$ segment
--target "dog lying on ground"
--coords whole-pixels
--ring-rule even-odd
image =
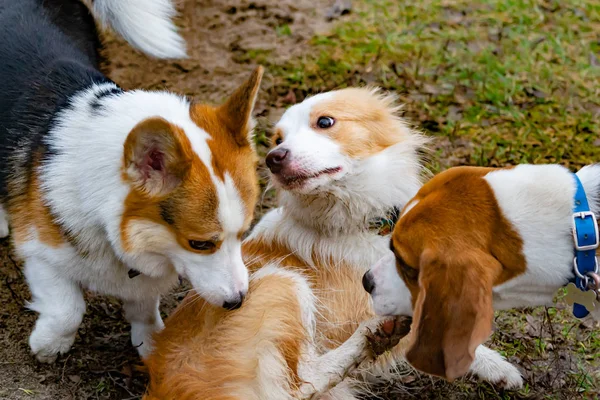
[[[255,152],[250,142],[251,114],[263,70],[259,69],[220,108],[190,103],[187,99],[167,92],[123,91],[98,70],[98,39],[94,21],[85,5],[75,0],[0,0],[0,74],[4,81],[0,97],[0,180],[2,235],[8,235],[9,220],[16,252],[24,261],[26,278],[32,293],[31,309],[40,313],[28,343],[39,361],[51,362],[71,347],[85,311],[82,287],[123,299],[126,317],[132,325],[132,342],[142,356],[149,354],[151,334],[163,326],[158,309],[159,297],[177,283],[179,274],[189,279],[197,292],[211,303],[228,308],[239,308],[248,286],[248,273],[241,256],[241,236],[250,225],[258,192]],[[177,57],[185,54],[183,43],[169,19],[173,9],[168,0],[96,0],[87,2],[102,22],[109,24],[134,44],[154,56]]]
[[[466,373],[473,360],[474,350],[490,336],[494,310],[551,305],[557,290],[575,278],[573,224],[581,216],[573,214],[577,184],[572,173],[558,165],[520,165],[513,168],[499,169],[468,167],[453,168],[436,176],[424,186],[405,207],[394,230],[391,242],[393,253],[385,257],[365,275],[365,285],[371,293],[375,309],[381,315],[415,315],[412,329],[413,341],[407,351],[407,360],[418,369],[451,380]],[[587,194],[592,213],[600,213],[600,164],[582,168],[577,174]],[[591,312],[597,320],[600,315],[600,307]],[[584,217],[595,224],[589,215]]]
[[[378,222],[396,207],[402,207],[419,190],[422,169],[418,150],[426,142],[423,137],[409,128],[397,115],[398,108],[392,97],[371,89],[352,88],[317,95],[289,108],[275,127],[272,149],[265,160],[272,174],[272,184],[279,189],[279,207],[263,217],[243,245],[244,258],[252,272],[248,302],[238,310],[227,314],[190,295],[168,319],[164,330],[155,337],[156,350],[146,361],[150,374],[149,398],[170,399],[290,399],[304,396],[307,380],[314,389],[314,393],[328,399],[355,399],[363,392],[365,380],[390,379],[395,365],[401,363],[404,347],[402,343],[373,363],[363,357],[366,329],[376,326],[368,295],[361,287],[361,277],[373,263],[389,252],[389,236],[381,236]],[[493,351],[480,346],[472,371],[484,379],[510,387],[519,387],[522,381],[518,370]],[[326,393],[334,377],[341,378],[350,369],[351,375]],[[367,361],[358,368],[347,368],[348,360]]]

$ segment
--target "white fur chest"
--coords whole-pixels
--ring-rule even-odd
[[[99,237],[85,247],[92,250],[80,251],[70,244],[65,244],[60,247],[52,247],[35,239],[19,245],[17,249],[20,257],[27,258],[33,268],[50,268],[63,276],[75,281],[84,288],[102,294],[115,296],[125,300],[138,300],[150,296],[156,296],[167,293],[178,281],[178,276],[174,269],[169,273],[160,277],[150,277],[143,274],[130,279],[128,273],[130,268],[118,259],[108,242]],[[144,260],[149,263],[168,263],[161,256],[160,259]]]
[[[304,227],[284,213],[282,207],[268,212],[256,227],[248,240],[259,240],[269,243],[278,243],[292,250],[296,256],[305,261],[312,267],[316,267],[314,256],[316,256],[321,260],[330,260],[332,264],[339,264],[350,265],[366,272],[372,265],[389,252],[389,236],[382,236],[372,231],[358,231],[348,234],[343,234],[332,236],[321,235],[313,229]]]

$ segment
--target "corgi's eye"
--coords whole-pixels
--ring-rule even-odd
[[[203,241],[189,240],[189,244],[192,249],[197,250],[204,251],[208,251],[213,250],[216,246],[214,242],[208,241]]]
[[[320,117],[319,117],[317,121],[317,126],[322,129],[326,129],[331,127],[334,125],[335,121],[332,117],[324,116]]]
[[[279,138],[276,138],[275,143],[276,145],[280,145],[283,141],[281,137],[277,137]]]

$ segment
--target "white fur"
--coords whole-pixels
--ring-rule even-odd
[[[558,289],[564,286],[573,275],[573,257],[574,245],[571,233],[575,184],[574,177],[567,169],[558,165],[519,165],[512,169],[502,169],[488,173],[484,178],[493,190],[496,199],[503,214],[512,225],[523,241],[523,253],[527,264],[526,272],[504,283],[493,288],[494,300],[494,308],[499,310],[522,307],[530,307],[553,304],[553,299]],[[373,299],[376,309],[385,310],[401,306],[402,300],[392,300],[395,286],[404,291],[404,286],[392,277],[396,272],[395,261],[388,257],[373,270],[376,281]],[[600,166],[586,166],[578,173],[593,211],[598,214],[600,186]],[[407,214],[411,209],[406,209],[403,215]]]
[[[171,0],[84,0],[94,15],[105,26],[110,26],[134,47],[149,55],[159,58],[186,58],[186,45],[184,39],[178,34],[177,29],[172,20],[176,12]]]
[[[0,239],[5,238],[9,235],[9,226],[8,215],[4,207],[5,206],[0,205]]]
[[[419,202],[419,200],[417,199],[412,199],[405,207],[402,211],[401,215],[399,216],[401,217],[409,213]]]
[[[424,139],[401,124],[406,131],[405,139],[370,157],[360,160],[352,159],[341,152],[339,144],[323,135],[317,135],[309,125],[309,115],[313,106],[333,94],[316,95],[288,109],[277,126],[283,133],[283,143],[279,146],[289,149],[296,158],[298,165],[306,173],[315,173],[328,168],[343,167],[337,174],[320,176],[298,190],[286,190],[280,193],[280,208],[271,211],[261,220],[247,240],[281,244],[293,250],[293,254],[313,268],[336,268],[338,264],[349,265],[363,273],[384,256],[389,255],[389,236],[384,237],[369,229],[369,222],[374,218],[382,216],[393,207],[402,207],[415,195],[421,185],[420,176],[422,169],[417,153],[417,148],[425,143]],[[472,372],[485,379],[500,377],[508,382],[515,374],[520,376],[517,369],[491,350],[477,353],[482,359],[478,365],[483,365],[488,369],[476,369]],[[400,358],[388,357],[389,363],[380,362],[360,371],[361,375],[375,377],[379,379],[394,379],[391,371],[396,363],[403,363]],[[347,379],[323,397],[329,399],[354,399],[360,390]],[[328,362],[345,359],[350,354],[355,354],[359,346],[355,344],[346,346],[337,356],[334,352]],[[410,305],[410,294],[404,285],[405,290],[394,293],[405,300],[404,305]],[[330,378],[321,368],[317,368],[323,376],[321,383]],[[496,366],[496,376],[489,373],[491,366]],[[357,343],[354,335],[350,343]]]
[[[301,316],[303,324],[310,336],[314,336],[316,329],[316,313],[317,315],[316,299],[306,278],[301,273],[288,269],[281,268],[276,264],[268,264],[252,274],[251,280],[260,280],[267,276],[274,275],[281,276],[293,281],[297,289],[296,294],[298,298],[298,301],[301,306]]]
[[[573,273],[573,239],[571,235],[575,183],[573,175],[565,168],[557,165],[520,165],[510,170],[497,170],[486,175],[485,179],[493,189],[497,201],[504,215],[510,222],[523,241],[523,253],[527,264],[526,272],[494,288],[494,308],[499,309],[546,305],[551,305],[557,290],[566,284]]]
[[[565,285],[574,275],[573,268],[574,246],[572,234],[573,203],[576,186],[573,175],[565,168],[557,165],[519,165],[512,169],[502,169],[488,173],[484,178],[491,187],[503,215],[511,224],[522,240],[526,266],[526,272],[493,288],[494,309],[504,309],[552,305],[557,290]],[[375,309],[384,314],[402,314],[404,299],[398,298],[397,291],[404,291],[406,287],[398,282],[394,257],[386,256],[371,270],[375,283],[373,298]],[[522,378],[516,369],[496,353],[480,345],[476,353],[476,359],[470,369],[491,382],[503,382],[507,388],[519,388],[522,384]],[[585,189],[592,210],[597,216],[600,211],[600,165],[591,165],[583,168],[577,173]],[[599,320],[600,313],[597,309],[591,315]],[[403,215],[409,212],[408,207]]]
[[[405,203],[416,194],[421,184],[420,176],[422,169],[416,150],[427,141],[415,132],[411,132],[406,126],[399,122],[397,127],[405,133],[405,140],[365,159],[359,160],[348,156],[342,152],[340,144],[323,134],[316,133],[310,124],[309,117],[312,107],[331,98],[335,92],[329,92],[312,97],[286,110],[276,127],[283,133],[283,142],[279,147],[290,150],[294,168],[308,174],[314,174],[330,168],[342,168],[339,172],[332,174],[324,174],[312,179],[299,189],[281,192],[279,203],[296,224],[331,235],[361,232],[373,218],[380,217],[392,208]],[[274,184],[278,187],[278,180],[274,179]]]
[[[402,315],[412,316],[413,312],[412,307],[411,297],[408,290],[404,281],[397,272],[395,256],[390,250],[386,255],[382,258],[369,270],[369,274],[374,283],[374,288],[371,294],[374,310],[376,314],[385,316]]]
[[[211,303],[220,306],[227,301],[237,301],[248,289],[248,275],[241,257],[241,244],[237,236],[243,223],[243,205],[229,174],[222,183],[212,171],[211,154],[205,141],[210,137],[191,120],[188,101],[171,93],[134,91],[102,98],[102,107],[92,111],[90,104],[99,92],[116,86],[102,83],[82,92],[72,98],[72,106],[58,114],[56,127],[47,135],[47,141],[58,152],[41,166],[38,172],[43,192],[43,199],[59,222],[77,240],[79,250],[67,243],[57,248],[48,246],[38,240],[36,231],[32,230],[27,241],[18,244],[17,251],[25,260],[27,279],[33,294],[32,309],[41,313],[30,341],[32,350],[42,361],[50,361],[70,347],[85,308],[79,290],[79,286],[124,299],[127,318],[132,322],[132,340],[143,357],[150,351],[150,334],[163,326],[158,311],[158,298],[177,283],[179,275],[188,278],[198,293]],[[133,250],[126,252],[121,241],[121,223],[125,200],[131,188],[121,177],[124,142],[131,129],[144,119],[158,116],[182,128],[211,175],[219,197],[219,216],[224,232],[224,240],[219,250],[211,255],[198,254],[182,248],[166,228],[150,221],[138,220],[134,222],[136,235],[130,237]],[[131,280],[127,272],[132,268],[142,273]],[[137,249],[135,243],[145,243]],[[88,254],[82,256],[80,250]]]
[[[379,315],[408,315],[412,316],[413,312],[410,292],[397,272],[395,255],[390,251],[381,259],[369,270],[375,286],[371,294],[374,310]],[[476,350],[475,359],[470,368],[470,372],[482,379],[500,386],[506,389],[518,389],[524,384],[519,370],[498,353],[480,344]]]
[[[479,378],[495,384],[506,389],[511,390],[520,389],[523,385],[523,379],[519,370],[498,353],[480,344],[475,351],[475,358],[470,368],[471,373],[476,374]]]

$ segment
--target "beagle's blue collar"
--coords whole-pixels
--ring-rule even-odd
[[[591,212],[584,187],[577,175],[574,175],[576,183],[576,191],[574,199],[573,216],[573,235],[575,252],[574,263],[575,283],[577,287],[583,291],[589,290],[590,279],[588,275],[592,273],[598,273],[598,263],[596,255],[596,250],[599,246],[599,237],[598,224],[595,215]],[[589,313],[585,306],[575,303],[573,306],[573,313],[575,317],[582,318],[588,315]]]

